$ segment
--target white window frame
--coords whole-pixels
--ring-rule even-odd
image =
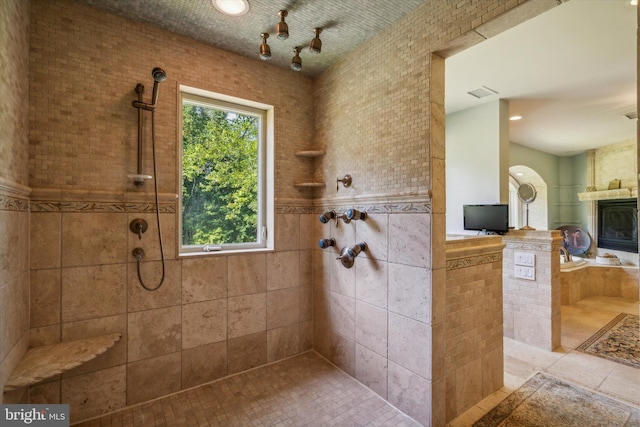
[[[177,222],[177,243],[179,256],[226,254],[235,253],[270,251],[274,249],[273,237],[274,221],[274,107],[270,105],[191,87],[180,84],[178,94],[178,133],[177,137],[178,169],[177,180],[179,184]],[[217,245],[183,245],[182,237],[182,108],[184,101],[220,109],[238,112],[254,116],[260,116],[261,129],[259,139],[258,160],[258,241],[251,243],[240,243]]]

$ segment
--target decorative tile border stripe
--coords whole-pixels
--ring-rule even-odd
[[[300,206],[300,204],[294,204],[278,203],[276,207],[276,213],[281,214],[295,213],[302,214],[318,214],[328,210],[333,210],[340,213],[352,208],[365,212],[373,214],[418,213],[431,213],[432,209],[431,201],[419,201],[415,202],[411,201],[399,202],[393,202],[385,203],[350,203],[346,202],[338,204],[325,204],[313,206]]]
[[[491,254],[486,254],[478,256],[473,256],[448,260],[447,259],[446,266],[446,270],[452,270],[464,268],[472,267],[484,264],[489,264],[502,261],[502,253],[493,253]]]
[[[107,202],[69,201],[42,201],[39,200],[31,202],[31,212],[81,212],[88,213],[92,212],[101,213],[152,213],[156,211],[156,207],[155,203],[129,203]],[[167,203],[160,203],[160,213],[175,213],[176,209],[175,204]]]
[[[29,201],[25,199],[18,198],[0,194],[0,210],[6,211],[29,212]]]
[[[519,243],[511,242],[505,242],[507,249],[523,250],[540,251],[546,251],[550,252],[555,249],[559,251],[562,244],[555,244],[555,245],[550,242],[531,243],[523,242],[517,242]]]

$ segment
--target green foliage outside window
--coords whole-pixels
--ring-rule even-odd
[[[217,245],[256,242],[258,233],[258,155],[259,117],[184,102],[182,120],[183,134],[182,175],[182,245]]]

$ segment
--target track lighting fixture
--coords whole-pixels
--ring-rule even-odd
[[[318,54],[321,52],[322,42],[319,37],[320,34],[322,30],[322,28],[314,28],[315,36],[312,40],[309,47],[309,51],[313,54]]]
[[[270,48],[266,41],[270,34],[266,33],[261,33],[261,38],[262,36],[263,41],[260,47],[260,58],[263,60],[270,60],[271,58],[271,53]]]
[[[296,46],[294,49],[294,53],[295,53],[294,57],[292,59],[291,65],[291,69],[295,71],[300,71],[302,67],[302,63],[301,59],[299,55],[301,50],[301,48]]]
[[[277,13],[280,17],[280,21],[276,26],[276,34],[277,38],[281,40],[285,40],[288,38],[289,34],[288,30],[288,26],[285,21],[285,17],[289,14],[286,10],[281,10]]]

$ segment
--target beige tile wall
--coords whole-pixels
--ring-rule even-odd
[[[28,259],[29,213],[27,161],[28,151],[28,104],[29,2],[18,0],[0,2],[0,67],[3,71],[0,76],[0,389],[4,389],[4,385],[11,371],[29,346],[29,274]],[[2,396],[4,402],[15,403],[23,399],[24,391]]]
[[[551,351],[560,346],[560,318],[561,300],[560,277],[560,248],[562,244],[562,237],[560,231],[534,231],[512,230],[502,238],[507,246],[504,252],[503,293],[504,297],[504,336],[522,342]],[[515,252],[535,254],[535,280],[516,278],[514,274],[515,264]]]
[[[138,193],[126,175],[137,172],[137,110],[130,104],[137,96],[134,91],[136,83],[142,83],[146,90],[144,99],[148,101],[153,81],[150,70],[159,65],[167,72],[167,80],[160,85],[156,122],[157,153],[159,161],[158,180],[161,193],[176,193],[179,187],[176,182],[176,148],[179,140],[176,131],[177,91],[180,84],[247,99],[273,106],[286,114],[275,114],[275,198],[304,198],[310,196],[292,187],[294,182],[307,180],[312,171],[309,163],[292,154],[311,142],[313,130],[313,81],[302,73],[283,73],[262,61],[243,57],[149,26],[135,23],[113,15],[66,0],[32,0],[32,15],[36,18],[30,36],[30,85],[32,94],[42,101],[30,103],[29,116],[30,121],[29,186],[37,188],[110,191],[120,193]],[[150,144],[148,140],[144,146],[144,173],[152,175]],[[151,121],[148,113],[145,117],[147,138],[150,131]],[[147,182],[146,191],[153,187]]]
[[[65,0],[34,0],[31,55],[31,96],[45,101],[30,106],[29,185],[38,189],[32,221],[32,266],[33,289],[42,289],[41,300],[58,297],[60,302],[34,316],[31,336],[34,343],[56,342],[73,326],[79,335],[102,331],[121,331],[126,335],[110,355],[97,361],[90,371],[72,371],[62,379],[32,388],[32,398],[77,402],[76,420],[256,366],[307,349],[312,347],[425,425],[445,424],[444,313],[445,288],[444,165],[444,60],[430,57],[432,51],[461,44],[454,42],[526,1],[522,0],[426,4],[313,82],[302,75],[283,75],[261,62],[242,58],[148,26],[136,24]],[[153,295],[138,291],[130,252],[137,240],[126,230],[129,219],[150,215],[138,207],[144,197],[124,178],[135,169],[136,114],[131,105],[135,83],[151,84],[150,69],[161,65],[170,77],[161,87],[161,107],[157,111],[161,193],[175,193],[176,83],[217,91],[282,107],[289,114],[276,117],[276,253],[177,261],[171,251],[167,287]],[[346,270],[335,261],[335,252],[318,250],[316,240],[328,230],[317,229],[319,207],[352,208],[355,204],[372,213],[371,220],[331,230],[342,246],[366,239],[371,251],[361,255],[353,269]],[[354,187],[335,195],[331,185],[320,191],[296,190],[291,184],[312,178],[328,182],[349,172],[354,176]],[[217,316],[225,303],[227,340],[218,341],[218,330],[202,320],[207,315]],[[328,154],[313,163],[291,157],[296,150],[324,148]],[[104,306],[84,307],[61,290],[72,290],[89,305],[102,295],[116,298]],[[163,230],[171,237],[175,207],[165,202]],[[89,391],[82,381],[106,379],[104,387]],[[157,249],[147,234],[148,259],[158,259]],[[86,290],[80,278],[87,278],[86,287],[101,281],[95,292]],[[232,73],[236,85],[218,77]],[[143,270],[157,280],[157,267]],[[160,323],[166,333],[150,332]],[[181,53],[189,50],[188,62]]]
[[[630,301],[638,301],[638,267],[627,267],[589,266],[578,270],[562,272],[560,273],[561,281],[561,301],[562,305],[572,305],[584,298],[599,296],[621,297]]]
[[[450,421],[484,398],[502,387],[504,370],[503,361],[502,262],[504,245],[500,236],[481,236],[447,240],[446,340],[446,421]]]
[[[112,349],[90,362],[64,374],[59,378],[31,389],[31,401],[60,401],[71,404],[73,420],[80,420],[124,406],[134,404],[290,356],[311,349],[311,287],[309,262],[312,250],[303,250],[231,256],[210,256],[206,258],[167,259],[166,277],[161,288],[156,292],[143,291],[138,280],[135,263],[108,248],[116,241],[126,241],[129,233],[125,223],[110,225],[111,218],[137,214],[35,211],[30,215],[34,230],[39,230],[39,238],[33,240],[31,270],[31,341],[34,346],[116,332],[124,336]],[[64,226],[79,216],[89,229],[97,224],[108,225],[109,229],[94,234],[80,245],[72,243],[78,237]],[[154,286],[159,282],[160,261],[144,262],[141,274],[148,285]],[[287,214],[285,235],[298,235],[300,231],[299,215]],[[58,257],[38,257],[52,243],[62,248]],[[144,246],[156,236],[145,236],[133,244]],[[133,245],[127,244],[121,251],[130,254]],[[33,201],[33,209],[45,204]],[[79,259],[88,264],[78,266]]]
[[[90,362],[30,390],[32,402],[70,402],[73,422],[200,384],[308,350],[312,348],[311,245],[303,229],[305,212],[310,212],[309,194],[301,193],[291,184],[308,179],[311,165],[292,156],[296,149],[305,149],[313,129],[312,80],[302,74],[287,75],[260,62],[211,48],[191,40],[64,0],[32,2],[30,97],[42,100],[30,105],[29,183],[34,189],[31,206],[31,344],[41,345],[119,331],[124,337],[109,351]],[[287,115],[276,114],[275,191],[277,200],[293,200],[293,207],[277,201],[274,253],[178,258],[176,251],[176,115],[178,83],[274,105],[277,111],[287,111]],[[137,82],[152,86],[151,68],[163,66],[169,77],[161,86],[156,120],[162,229],[166,259],[166,276],[161,289],[152,293],[141,288],[131,250],[140,246],[147,252],[140,271],[146,284],[154,287],[160,280],[161,266],[153,199],[149,196],[150,182],[140,191],[125,176],[136,171],[137,111],[131,106]],[[134,217],[146,219],[150,227],[141,240],[127,228]],[[151,171],[149,140],[145,152],[146,174]],[[29,328],[28,317],[21,328],[9,329],[15,335]],[[232,84],[222,77],[232,73],[237,77]],[[11,294],[9,300],[29,300]],[[12,221],[1,221],[1,226],[11,226]],[[23,287],[28,291],[28,273]],[[22,226],[22,236],[30,235]]]
[[[429,395],[432,356],[431,307],[432,290],[430,272],[426,267],[429,254],[426,250],[430,237],[430,216],[423,212],[429,206],[416,204],[407,209],[413,213],[385,213],[387,209],[374,205],[368,206],[369,216],[365,221],[358,221],[321,224],[318,215],[314,216],[313,237],[316,242],[321,238],[335,238],[337,245],[326,249],[316,248],[313,252],[314,312],[314,349],[345,371],[397,406],[414,411],[409,415],[426,421],[430,413]],[[357,257],[352,268],[345,268],[337,258],[342,248],[358,242],[367,242],[368,250]]]
[[[555,1],[526,2],[516,1],[428,2],[345,58],[317,79],[315,93],[316,116],[314,145],[327,153],[317,164],[316,180],[330,183],[348,173],[354,178],[352,188],[336,190],[332,184],[316,192],[317,204],[338,210],[354,207],[381,215],[369,221],[338,228],[323,226],[315,219],[315,238],[334,236],[341,247],[365,240],[370,246],[370,254],[356,260],[355,271],[347,271],[337,262],[335,249],[313,251],[314,305],[314,348],[348,373],[353,375],[403,411],[425,425],[445,425],[446,392],[445,373],[445,222],[444,59],[432,53],[450,54],[480,41],[556,5]]]

